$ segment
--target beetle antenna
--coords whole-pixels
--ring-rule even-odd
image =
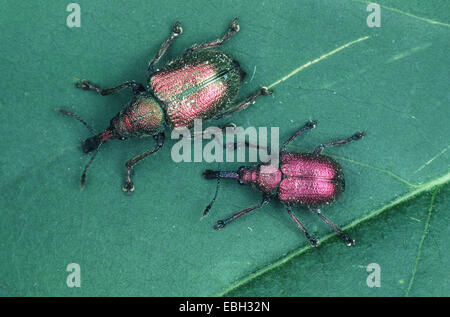
[[[99,150],[99,149],[103,143],[100,143],[96,149],[94,151],[89,161],[86,165],[81,176],[81,181],[80,186],[81,190],[83,190],[85,186],[86,177],[87,171],[89,167],[95,158]]]
[[[72,117],[76,119],[80,122],[86,127],[94,134],[97,134],[96,130],[93,128],[76,114],[74,113],[63,109],[57,108],[58,109],[54,109],[58,112],[69,117]]]
[[[237,179],[240,177],[239,176],[238,172],[230,171],[221,171],[205,170],[202,175],[205,179],[214,179],[218,177],[225,178]]]
[[[217,182],[215,194],[213,198],[210,203],[209,203],[205,209],[201,218],[202,219],[208,214],[217,197],[219,188],[220,182],[221,177],[220,172],[216,172]],[[218,169],[219,171],[219,166]]]

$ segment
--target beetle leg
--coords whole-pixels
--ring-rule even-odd
[[[314,149],[313,154],[317,155],[321,154],[325,147],[331,146],[342,145],[349,143],[353,141],[359,140],[363,138],[365,136],[365,132],[358,131],[350,137],[345,139],[335,141],[327,143],[322,144],[318,146]]]
[[[307,230],[301,223],[296,216],[292,213],[291,206],[288,204],[284,204],[284,206],[291,217],[296,223],[299,229],[303,232],[310,243],[313,247],[317,247],[319,242],[317,239],[310,235],[310,234]]]
[[[137,83],[133,81],[129,81],[112,88],[102,88],[98,86],[93,84],[89,81],[85,79],[84,79],[80,82],[76,83],[76,87],[83,90],[90,90],[95,91],[103,96],[112,94],[117,92],[125,88],[130,87],[132,88],[133,92],[135,95],[141,92],[145,91],[145,89],[142,85]]]
[[[311,129],[315,128],[317,121],[312,121],[310,120],[303,126],[292,135],[289,139],[285,141],[281,147],[281,153],[285,153],[286,151],[286,146],[297,137],[303,133],[304,132]]]
[[[297,137],[303,133],[304,132],[311,129],[315,128],[317,121],[309,121],[292,135],[289,139],[284,142],[282,146],[280,152],[285,154],[286,150],[286,146]],[[227,148],[231,148],[232,145],[235,149],[239,146],[243,145],[249,148],[253,147],[257,149],[258,150],[261,148],[267,150],[267,148],[252,144],[247,141],[238,143],[236,140],[234,143],[230,144],[223,145]]]
[[[223,134],[223,132],[226,132],[227,128],[236,128],[236,124],[232,123],[227,123],[229,124],[225,124],[218,127],[212,131],[210,131],[214,134],[219,132],[220,130]],[[198,132],[200,133],[192,133],[192,136],[188,137],[188,139],[193,140],[197,138],[200,138],[211,137],[211,134],[208,134],[203,131]]]
[[[234,142],[226,143],[223,144],[223,148],[227,150],[236,150],[239,146],[244,146],[248,148],[254,148],[257,150],[263,149],[264,150],[270,150],[270,148],[269,147],[261,146],[257,144],[253,144],[245,140],[244,142],[239,142],[235,140]],[[217,133],[220,131],[223,133],[228,133],[228,128],[231,128],[233,131],[233,136],[235,133],[236,124],[232,123],[228,123],[218,127],[213,133]],[[192,140],[193,140],[197,138],[204,138],[211,137],[211,134],[208,134],[203,131],[202,131],[198,133],[192,133],[194,134],[188,138]],[[222,143],[221,141],[218,142]]]
[[[245,140],[246,141],[242,142],[235,141],[232,143],[230,143],[224,144],[224,148],[228,150],[232,150],[230,149],[236,150],[238,147],[243,146],[247,147],[248,148],[254,148],[259,151],[260,150],[262,149],[267,151],[270,150],[268,147],[257,145],[259,144],[253,144]]]
[[[166,52],[177,36],[178,37],[183,31],[180,25],[180,22],[176,22],[172,27],[172,31],[169,37],[162,43],[160,48],[158,52],[154,57],[149,64],[147,72],[147,82],[148,82],[151,76],[155,71],[154,67],[156,63],[158,63],[161,58]]]
[[[236,105],[231,107],[231,108],[217,115],[212,118],[213,120],[217,120],[229,115],[237,111],[239,111],[247,108],[253,104],[254,104],[256,99],[261,96],[267,96],[272,94],[273,92],[266,87],[262,87],[256,92],[245,99]]]
[[[156,146],[152,149],[145,152],[139,155],[138,155],[126,162],[125,167],[126,165],[126,174],[125,181],[123,187],[122,186],[123,191],[128,193],[133,192],[135,188],[133,183],[131,179],[131,172],[134,166],[140,161],[148,156],[157,152],[163,146],[164,142],[164,137],[165,139],[164,133],[161,133],[153,137],[155,138]]]
[[[211,42],[202,44],[195,45],[192,47],[188,49],[183,52],[183,56],[185,56],[193,52],[194,51],[199,49],[210,48],[218,47],[222,45],[226,42],[235,34],[239,31],[238,18],[235,18],[231,23],[228,29],[226,34],[221,38]]]
[[[214,229],[218,230],[223,229],[226,225],[230,223],[236,219],[249,212],[262,207],[266,205],[270,202],[270,196],[263,194],[263,199],[261,203],[257,205],[250,207],[239,212],[228,218],[221,220],[217,221],[216,226],[215,224]]]
[[[347,246],[354,246],[355,244],[355,240],[343,233],[343,231],[337,226],[333,223],[321,213],[320,209],[315,208],[311,208],[311,210],[317,214],[322,220],[330,226],[339,234],[341,238]]]

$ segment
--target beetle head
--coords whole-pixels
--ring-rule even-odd
[[[82,146],[83,152],[85,153],[89,153],[93,151],[98,148],[101,142],[99,137],[98,136],[94,136],[85,140]]]

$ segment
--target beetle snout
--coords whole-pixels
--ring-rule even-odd
[[[99,138],[96,136],[95,136],[85,140],[82,146],[82,149],[85,154],[89,153],[96,149],[97,149],[100,144],[101,143]]]
[[[219,173],[218,171],[208,170],[204,170],[202,174],[203,178],[208,179],[216,179],[218,177]]]

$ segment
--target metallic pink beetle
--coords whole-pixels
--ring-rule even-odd
[[[318,240],[310,235],[306,229],[292,212],[292,205],[301,205],[305,206],[314,212],[338,233],[347,246],[353,246],[355,242],[338,227],[322,214],[319,206],[333,202],[339,194],[343,192],[345,188],[344,176],[340,165],[330,157],[321,154],[325,147],[346,144],[360,139],[366,134],[362,132],[357,132],[348,138],[318,145],[311,153],[286,153],[286,146],[294,139],[305,131],[315,128],[316,121],[309,121],[281,145],[279,165],[275,166],[269,163],[251,167],[246,166],[239,168],[237,172],[231,171],[219,171],[205,170],[203,176],[207,179],[218,179],[218,185],[221,178],[237,179],[240,184],[251,184],[261,191],[263,197],[261,203],[241,211],[228,218],[216,222],[215,229],[221,229],[234,220],[247,213],[268,204],[271,198],[279,199],[299,228],[314,247],[318,246]],[[207,215],[218,193],[216,189],[216,196],[206,208],[203,215]]]
[[[82,148],[85,153],[93,153],[81,176],[81,187],[84,188],[87,170],[101,146],[108,141],[114,139],[124,140],[131,137],[153,136],[156,144],[153,148],[130,159],[125,165],[126,169],[125,180],[122,188],[127,194],[135,190],[131,177],[132,170],[137,163],[160,150],[164,143],[165,137],[165,128],[192,127],[195,119],[216,120],[246,108],[253,104],[258,97],[270,95],[271,91],[264,86],[246,98],[236,103],[234,103],[245,75],[238,62],[231,57],[217,49],[239,31],[238,19],[236,17],[231,23],[224,36],[212,42],[196,45],[184,51],[181,57],[172,60],[157,70],[156,66],[175,39],[183,32],[179,22],[175,23],[169,36],[149,64],[147,71],[146,86],[133,81],[129,81],[112,88],[102,88],[84,79],[75,86],[80,89],[94,91],[102,95],[110,95],[128,87],[132,89],[133,95],[132,100],[110,121],[110,125],[102,133],[97,133],[84,121],[74,113],[63,109],[56,109],[62,114],[76,118],[92,131],[94,135],[84,141]]]

